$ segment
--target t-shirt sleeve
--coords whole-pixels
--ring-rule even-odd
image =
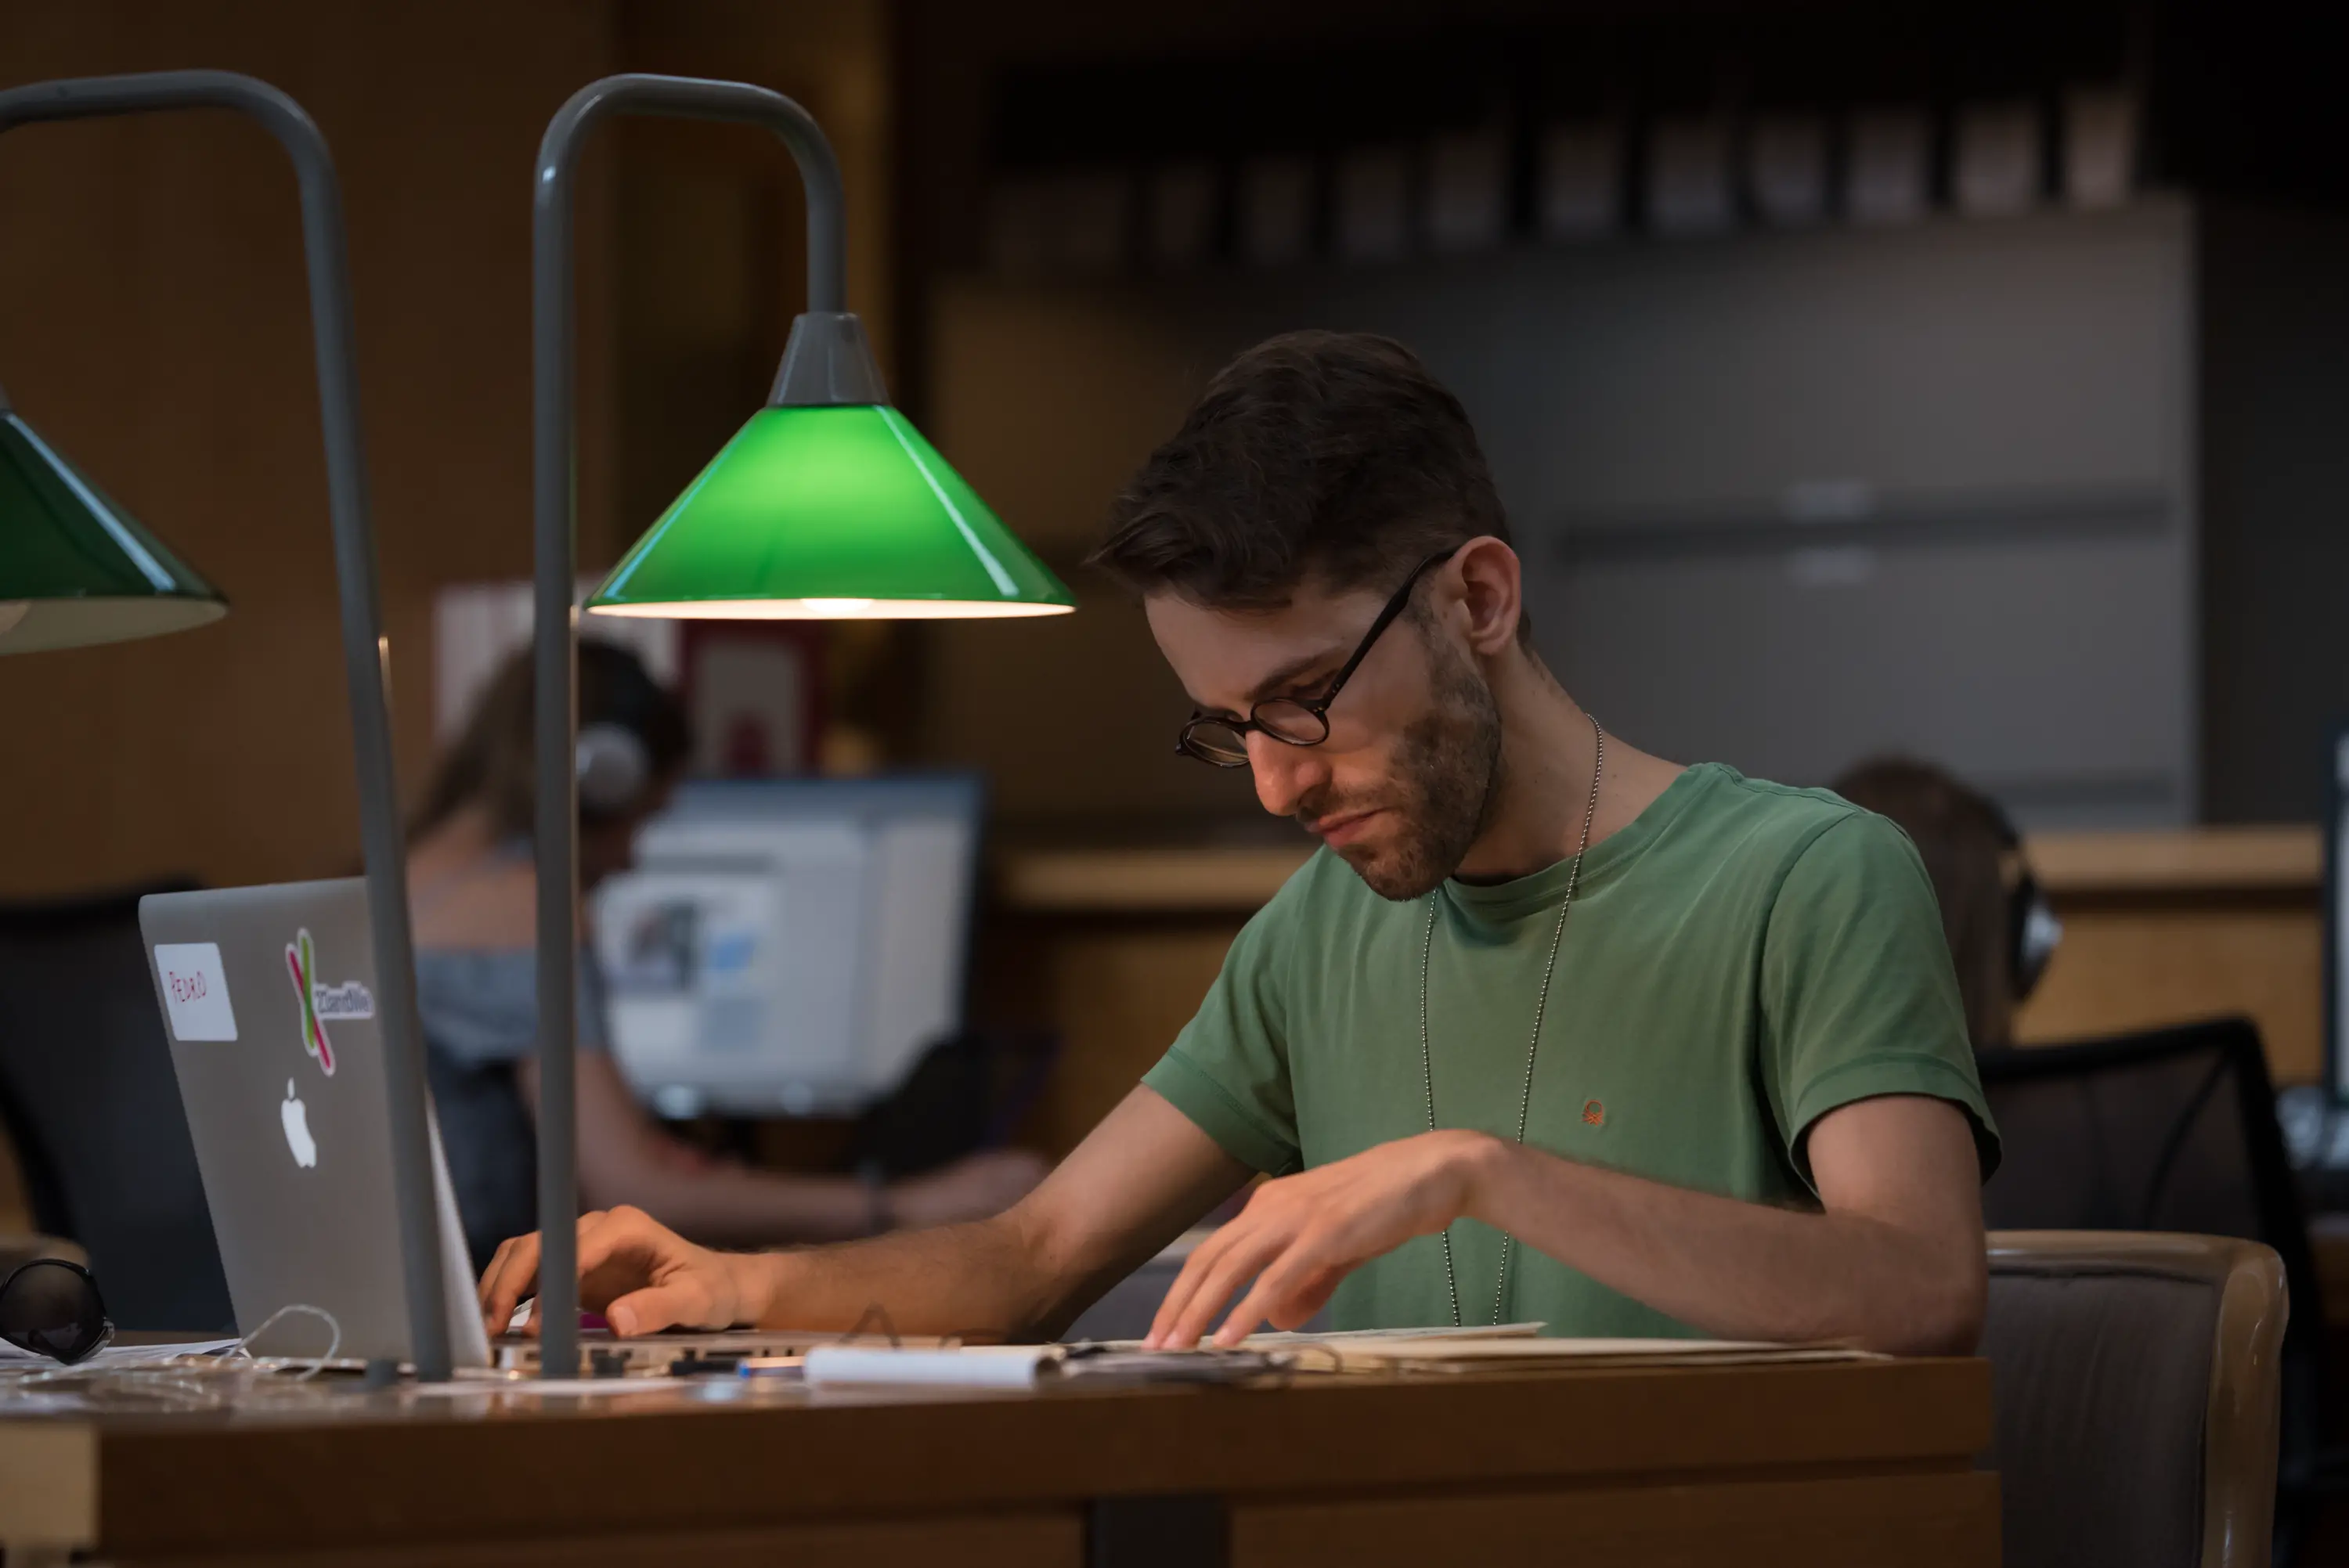
[[[1278,1175],[1299,1169],[1300,1160],[1286,1037],[1289,997],[1287,935],[1292,917],[1285,911],[1294,882],[1247,923],[1236,938],[1203,1005],[1161,1060],[1143,1077],[1143,1083],[1164,1098],[1237,1161],[1259,1171]]]
[[[1997,1133],[1982,1092],[1934,892],[1915,848],[1895,823],[1871,813],[1856,811],[1824,829],[1801,851],[1781,883],[1767,925],[1761,972],[1760,1075],[1788,1157],[1804,1181],[1816,1189],[1807,1155],[1807,1131],[1826,1113],[1864,1099],[1889,1095],[1928,1095],[1959,1106],[1970,1121],[1985,1180],[1997,1166]]]

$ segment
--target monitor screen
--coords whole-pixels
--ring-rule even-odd
[[[984,792],[975,776],[689,782],[639,836],[636,868],[601,886],[593,903],[593,946],[605,985],[615,1059],[637,1092],[663,1114],[851,1114],[889,1092],[929,1046],[959,1032]]]

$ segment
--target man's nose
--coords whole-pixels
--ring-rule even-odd
[[[1299,799],[1328,782],[1329,769],[1317,748],[1291,746],[1258,732],[1247,736],[1249,762],[1259,801],[1268,811],[1278,816],[1294,816]]]

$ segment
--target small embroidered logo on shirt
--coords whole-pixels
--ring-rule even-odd
[[[1599,1100],[1594,1099],[1587,1101],[1582,1111],[1582,1119],[1585,1123],[1593,1126],[1603,1126],[1605,1121],[1605,1109]]]

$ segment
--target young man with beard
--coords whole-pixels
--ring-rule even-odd
[[[694,1248],[632,1210],[581,1219],[583,1295],[623,1334],[743,1323],[848,1327],[877,1302],[903,1332],[1046,1336],[1259,1171],[1268,1176],[1237,1218],[1197,1248],[1159,1311],[1152,1342],[1174,1346],[1302,1323],[1326,1304],[1341,1327],[1544,1321],[1553,1333],[1849,1340],[1897,1353],[1971,1350],[1986,1295],[1979,1182],[1996,1155],[1931,888],[1914,851],[1894,827],[1829,795],[1660,760],[1604,732],[1532,652],[1503,510],[1461,405],[1400,345],[1360,335],[1298,334],[1265,343],[1227,367],[1122,496],[1097,562],[1141,593],[1156,642],[1197,706],[1181,744],[1197,760],[1249,769],[1265,809],[1297,820],[1326,845],[1242,931],[1201,1011],[1142,1083],[1030,1197],[994,1220],[818,1250],[743,1256]],[[481,1284],[486,1320],[499,1328],[535,1278],[535,1237],[506,1243]]]

